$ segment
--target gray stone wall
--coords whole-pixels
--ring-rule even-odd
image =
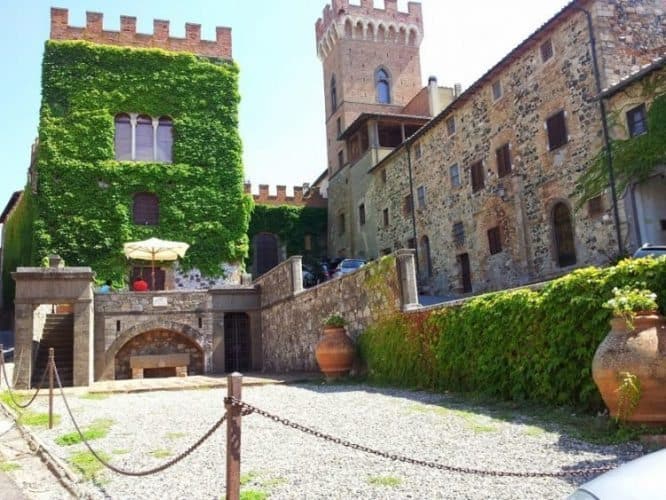
[[[348,321],[347,332],[354,340],[378,315],[401,308],[401,301],[399,278],[395,258],[391,256],[384,260],[371,263],[355,272],[294,294],[261,309],[261,315],[264,370],[270,372],[307,371],[317,371],[318,367],[314,355],[314,349],[322,334],[322,326],[325,319],[333,314],[339,314]],[[260,278],[257,282],[263,291],[267,289]]]

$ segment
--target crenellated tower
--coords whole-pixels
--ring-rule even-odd
[[[421,90],[420,48],[423,32],[421,5],[412,1],[408,5],[408,12],[397,11],[397,0],[385,0],[385,9],[374,8],[373,0],[361,0],[361,5],[350,5],[348,0],[332,0],[332,4],[325,7],[322,16],[315,24],[317,53],[322,62],[323,72],[329,175],[334,174],[347,160],[343,142],[337,140],[340,133],[362,113],[401,113],[403,108]]]

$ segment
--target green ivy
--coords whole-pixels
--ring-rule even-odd
[[[10,217],[5,223],[4,242],[4,257],[2,272],[3,294],[3,304],[8,305],[14,300],[15,284],[11,274],[17,267],[31,261],[32,251],[32,225],[34,205],[32,193],[26,188],[19,202],[14,209]]]
[[[287,255],[302,255],[305,261],[319,259],[326,256],[325,240],[327,229],[327,210],[323,208],[285,205],[256,205],[252,214],[248,232],[249,242],[253,239],[256,234],[267,232],[277,235],[281,243],[286,245]],[[305,235],[310,235],[312,246],[310,250],[305,250]],[[250,250],[249,263],[252,258],[252,250]]]
[[[406,386],[465,392],[474,392],[510,400],[529,400],[552,405],[570,405],[594,411],[604,407],[591,375],[591,363],[596,349],[609,330],[611,311],[602,305],[613,296],[613,288],[627,285],[649,289],[657,294],[657,301],[662,312],[666,310],[666,258],[655,259],[627,259],[610,268],[585,268],[553,281],[540,291],[525,289],[488,294],[474,298],[457,307],[445,307],[418,315],[400,314],[382,320],[365,331],[360,339],[362,356],[367,364],[370,377],[377,381]]]
[[[238,67],[231,62],[154,49],[137,49],[108,46],[79,41],[48,41],[44,50],[38,157],[36,168],[38,182],[32,215],[25,208],[27,218],[15,223],[21,226],[10,230],[19,237],[7,240],[8,251],[14,255],[32,245],[32,252],[22,252],[21,264],[36,264],[46,255],[57,252],[70,266],[90,265],[100,278],[122,283],[127,276],[127,264],[122,252],[123,242],[151,237],[183,241],[191,245],[181,264],[185,269],[197,268],[211,277],[222,274],[221,263],[242,261],[248,252],[247,233],[252,205],[251,197],[243,193],[243,172],[241,160],[241,142],[238,132]],[[173,119],[173,164],[146,162],[118,161],[114,160],[114,115],[123,112],[135,112],[157,117],[167,115]],[[133,194],[144,191],[156,194],[160,205],[159,226],[137,226],[132,221]]]
[[[654,99],[647,113],[648,133],[624,140],[615,140],[611,142],[611,154],[617,192],[621,193],[630,185],[635,182],[640,183],[650,177],[656,167],[666,163],[666,94],[662,94]],[[609,184],[608,156],[605,147],[592,159],[589,167],[578,180],[575,192],[579,199],[578,207],[582,206],[584,202],[602,192]],[[649,88],[643,90],[643,95],[652,93],[659,90],[654,88],[659,83],[648,80]],[[610,121],[612,125],[617,126],[625,118],[618,116],[613,116]],[[662,74],[662,80],[666,79]],[[665,81],[660,85],[666,85]]]

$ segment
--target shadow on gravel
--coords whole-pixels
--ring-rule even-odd
[[[572,457],[589,452],[592,445],[595,452],[606,454],[611,458],[597,460],[581,459],[573,465],[562,467],[561,471],[569,471],[619,465],[643,455],[648,451],[636,439],[639,434],[647,432],[663,433],[664,429],[627,428],[619,425],[606,415],[591,416],[566,407],[555,408],[526,403],[500,401],[473,394],[468,395],[393,388],[370,384],[364,380],[349,378],[334,383],[322,380],[289,385],[324,394],[328,394],[360,391],[411,400],[415,402],[409,410],[418,413],[432,413],[447,417],[458,417],[464,419],[470,430],[475,433],[496,432],[496,427],[504,423],[524,425],[524,434],[536,436],[548,433],[559,434],[556,445],[559,450]],[[574,486],[578,486],[598,474],[578,476],[568,476],[561,479]],[[529,457],[525,456],[525,464],[529,468]],[[483,468],[483,464],[478,464],[478,468]]]

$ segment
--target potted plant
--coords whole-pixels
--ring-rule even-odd
[[[612,311],[611,330],[596,350],[592,364],[592,375],[602,397],[613,418],[639,423],[666,424],[666,319],[658,313],[656,294],[644,287],[626,286],[613,289],[613,297],[604,303],[604,307]],[[631,386],[639,388],[638,392],[633,390],[631,405],[627,406],[627,380],[632,380]]]
[[[321,370],[327,378],[331,379],[346,375],[352,367],[355,351],[354,343],[349,337],[346,332],[346,321],[340,314],[334,314],[329,316],[324,320],[323,327],[323,337],[317,344],[315,348],[315,356]]]

